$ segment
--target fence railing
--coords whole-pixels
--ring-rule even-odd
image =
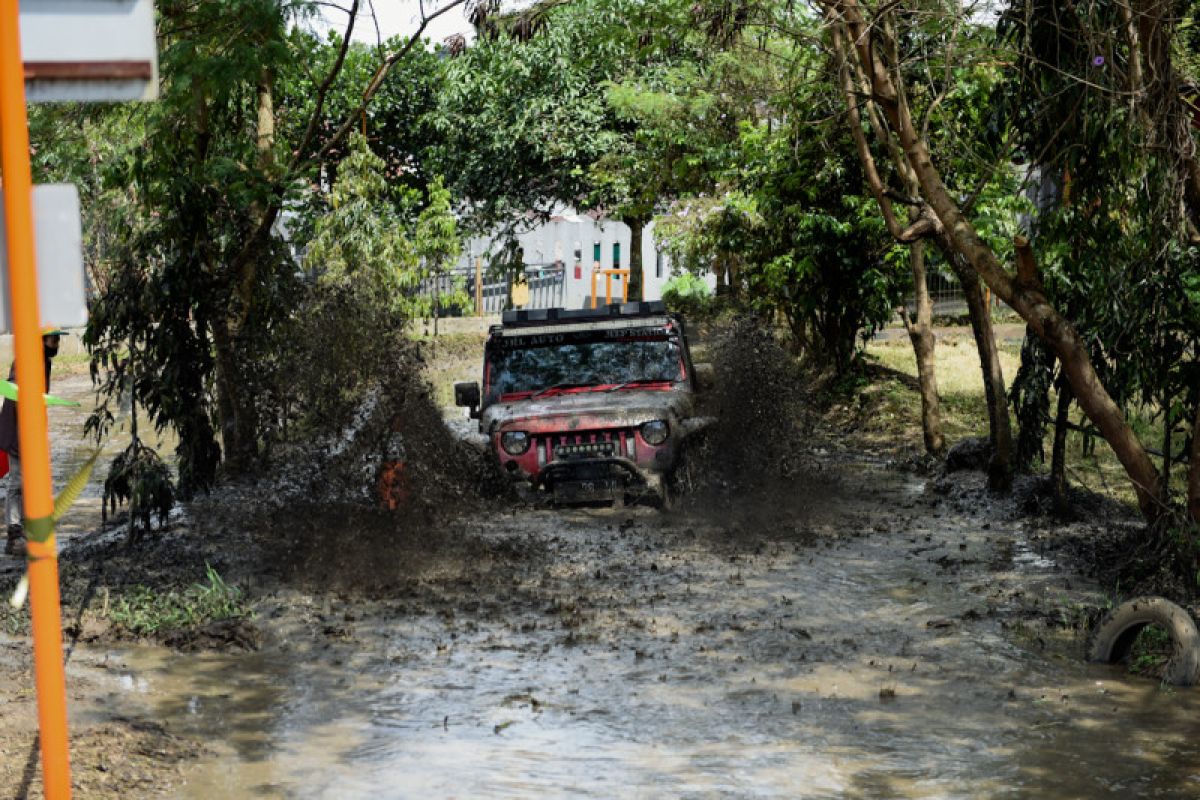
[[[927,283],[934,315],[948,315],[965,314],[967,310],[965,296],[957,279],[931,269],[927,274]],[[915,297],[909,296],[906,300],[910,311],[915,311]]]
[[[480,284],[478,291],[476,287],[477,273],[475,269],[458,268],[423,281],[418,288],[419,297],[432,297],[436,294],[448,294],[458,286],[464,286],[471,304],[466,312],[444,310],[442,316],[457,316],[462,314],[493,315],[506,310],[513,298],[522,308],[547,308],[564,306],[566,298],[566,272],[561,264],[526,264],[524,272],[524,290],[514,284],[514,276],[508,272],[503,277],[488,278],[485,271],[479,270]]]

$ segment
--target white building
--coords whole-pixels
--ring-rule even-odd
[[[558,305],[569,308],[580,308],[591,303],[593,268],[598,261],[601,270],[630,268],[631,231],[626,224],[591,213],[578,214],[572,209],[560,209],[544,223],[532,222],[529,229],[514,236],[521,247],[531,288],[530,307],[544,307]],[[643,300],[661,300],[662,289],[672,276],[670,258],[657,246],[653,222],[644,228],[642,238]],[[457,266],[464,273],[470,274],[475,268],[476,258],[481,258],[485,270],[491,255],[503,247],[503,240],[493,236],[471,238],[464,242],[464,251]],[[612,296],[618,300],[622,294],[621,278],[613,277]],[[605,280],[602,276],[597,283],[597,293],[602,303],[605,295]],[[561,266],[561,285],[557,281]]]

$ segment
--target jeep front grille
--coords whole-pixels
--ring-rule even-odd
[[[540,435],[535,438],[539,467],[553,462],[577,459],[622,457],[632,460],[636,458],[634,428],[627,429],[594,431],[575,431],[564,434],[548,434]]]

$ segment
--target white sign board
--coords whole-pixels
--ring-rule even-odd
[[[153,0],[18,0],[22,59],[24,63],[27,102],[152,100],[158,96],[158,73]]]
[[[39,318],[43,326],[76,327],[86,324],[87,318],[79,195],[73,184],[35,185],[33,193],[33,212],[35,231],[35,253],[38,270]],[[12,333],[12,322],[6,240],[3,216],[0,218],[0,334]]]

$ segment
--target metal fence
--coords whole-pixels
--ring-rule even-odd
[[[935,270],[929,270],[927,274],[927,283],[933,308],[934,315],[947,316],[967,313],[967,306],[964,293],[957,279],[951,275],[947,275]],[[910,308],[915,308],[915,298],[910,298]]]
[[[965,295],[957,278],[950,274],[945,274],[936,270],[932,270],[927,273],[927,283],[935,316],[953,317],[966,315],[968,311]],[[999,299],[988,290],[986,286],[982,286],[985,298],[989,301],[994,311],[1003,305]],[[915,311],[915,297],[909,296],[907,300],[909,311]]]
[[[521,300],[522,289],[514,286],[514,277],[510,272],[500,277],[488,278],[484,271],[479,292],[476,291],[476,271],[472,269],[459,268],[422,282],[417,293],[424,298],[452,292],[458,286],[464,286],[476,314],[494,315],[508,309],[516,287],[517,292],[516,300]],[[528,292],[527,301],[520,307],[527,308],[542,308],[561,307],[565,304],[566,274],[562,264],[525,264],[524,277]],[[443,311],[443,316],[470,314],[472,309],[465,311]]]
[[[560,264],[527,267],[525,275],[529,290],[529,299],[525,307],[534,309],[558,307],[565,306],[565,268]]]

